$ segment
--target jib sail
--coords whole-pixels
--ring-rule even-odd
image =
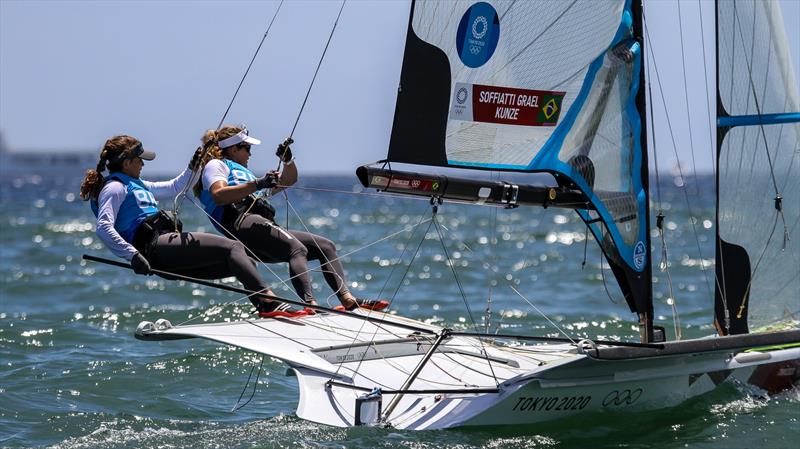
[[[800,319],[800,100],[779,4],[775,1],[751,0],[734,0],[717,2],[718,156],[718,187],[716,281],[716,323],[721,334],[736,334],[778,327],[797,327]]]

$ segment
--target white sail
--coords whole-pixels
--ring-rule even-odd
[[[800,308],[800,180],[800,98],[784,29],[779,3],[775,1],[738,0],[718,2],[718,43],[719,96],[722,109],[718,124],[727,132],[721,133],[718,164],[719,170],[718,233],[722,250],[718,252],[717,269],[720,287],[718,301],[725,303],[730,311],[730,317],[718,317],[719,324],[731,323],[733,333],[737,333],[736,321],[744,320],[751,330],[787,323],[797,327]],[[780,197],[780,210],[776,209],[776,197]]]

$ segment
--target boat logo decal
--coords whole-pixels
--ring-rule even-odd
[[[562,397],[558,396],[530,397],[523,396],[518,398],[517,402],[512,409],[512,411],[559,411],[582,410],[591,402],[592,396],[566,396]]]
[[[638,241],[634,249],[633,258],[634,264],[637,269],[641,269],[644,265],[645,261],[645,256],[646,252],[644,243],[642,241]]]
[[[456,120],[515,125],[553,127],[557,125],[560,113],[560,106],[565,94],[563,91],[551,91],[528,89],[513,87],[495,86],[457,82],[454,87],[449,119]]]
[[[494,7],[484,1],[474,4],[467,9],[462,17],[457,30],[456,43],[458,54],[463,63],[468,67],[475,68],[482,66],[491,58],[498,44],[500,31],[499,17]]]
[[[643,390],[640,388],[632,390],[627,389],[623,390],[613,390],[603,399],[602,404],[605,407],[612,406],[631,405],[637,401],[642,394]]]

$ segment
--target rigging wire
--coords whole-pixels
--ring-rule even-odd
[[[686,108],[687,125],[689,136],[690,149],[691,153],[694,182],[695,195],[699,195],[697,177],[697,170],[694,146],[690,105],[688,93],[688,85],[686,71],[686,59],[684,41],[684,37],[680,1],[678,1],[677,4],[679,30],[681,49],[681,63],[684,87],[684,97]]]
[[[330,33],[326,44],[322,54],[319,60],[311,82],[309,86],[293,127],[289,137],[292,138],[312,89],[316,78],[327,51],[342,12],[347,0],[343,0],[336,19]]]
[[[428,232],[434,220],[428,219],[429,224],[425,232],[409,262],[403,275],[398,283],[398,287],[390,298],[389,301],[390,307],[398,293],[403,281],[406,277],[425,239],[424,237]],[[397,264],[394,264],[390,273],[381,289],[381,293],[387,285],[396,267],[400,264],[407,248],[404,244],[403,250]],[[415,234],[418,226],[423,223],[424,215],[420,215],[420,219],[414,229],[408,240],[410,241]],[[366,356],[366,352],[363,353],[355,369],[357,371],[359,370]],[[356,333],[354,337],[354,341],[359,336],[365,324],[363,324]],[[374,340],[378,330],[377,326],[369,340]],[[345,356],[349,355],[350,349],[349,347]],[[339,369],[338,367],[336,372],[338,375]]]
[[[703,54],[704,84],[705,97],[707,106],[707,112],[709,135],[709,151],[711,152],[712,170],[715,180],[717,170],[716,153],[714,145],[713,131],[715,128],[712,124],[712,111],[708,86],[708,73],[706,59],[706,53],[705,36],[702,17],[703,12],[702,8],[702,4],[700,0],[698,0],[698,14],[700,24],[701,38],[701,46]]]
[[[661,82],[653,45],[651,43],[648,47],[653,64],[654,76],[657,83],[662,100],[662,107],[663,107],[674,152],[677,161],[677,166],[679,173],[680,179],[686,179],[683,173],[683,170],[679,160],[673,128],[671,122],[669,113],[666,106],[666,97]],[[696,246],[701,260],[700,269],[704,277],[706,287],[710,295],[713,295],[707,272],[705,268],[703,253],[700,243],[699,236],[696,225],[697,219],[688,196],[685,181],[681,188],[690,218],[690,222],[692,229]],[[645,26],[645,33],[648,41],[652,42],[649,33],[649,28]],[[716,287],[722,291],[719,281],[715,276]],[[646,18],[643,10],[642,17],[646,23]]]
[[[543,317],[554,327],[568,339],[574,344],[576,344],[575,340],[571,337],[560,327],[523,295],[513,285],[509,284],[509,287],[526,302],[528,303],[528,305],[534,309]]]
[[[221,128],[248,74],[262,47],[265,40],[268,35],[275,20],[285,0],[281,0],[267,27],[267,28],[242,77],[223,115],[217,127],[217,131]],[[189,180],[182,190],[175,198],[173,202],[173,213],[177,219],[179,211],[183,201],[187,194],[189,188],[197,182],[195,178],[200,170],[200,163],[198,166],[192,169],[192,174]],[[204,158],[207,153],[210,146],[204,146],[200,160]]]
[[[669,259],[665,232],[663,224],[664,218],[662,197],[661,196],[661,188],[660,173],[658,163],[658,155],[656,143],[656,134],[654,120],[652,85],[648,78],[647,86],[648,96],[648,104],[651,120],[649,120],[651,133],[652,137],[651,144],[653,151],[653,159],[655,168],[656,186],[657,218],[656,225],[661,243],[661,259],[659,263],[659,267],[661,271],[666,272],[669,296],[668,303],[671,307],[675,335],[677,340],[682,340],[679,314],[677,308],[677,301],[675,297],[669,264]],[[650,71],[649,60],[646,68],[649,75]],[[646,21],[643,26],[647,27]],[[695,184],[696,182],[696,172],[695,174]]]
[[[433,222],[437,232],[442,248],[445,253],[446,258],[453,274],[454,278],[467,310],[467,313],[471,321],[476,332],[480,330],[474,318],[459,277],[458,277],[454,262],[449,253],[446,247],[442,233],[437,220],[433,217]],[[499,385],[497,378],[482,339],[477,338],[481,345],[482,351],[486,356],[486,359],[496,384]],[[436,209],[434,209],[434,214],[436,214]]]
[[[770,175],[775,195],[775,207],[783,220],[784,232],[784,249],[788,238],[788,232],[784,215],[780,203],[781,198],[774,171],[774,164],[769,149],[769,143],[767,139],[763,121],[759,120],[759,126],[760,134],[764,142],[765,152],[770,170]],[[761,118],[762,113],[754,83],[752,73],[752,62],[745,51],[743,55],[747,64],[749,86],[752,94],[757,114]],[[738,11],[734,5],[734,13],[736,17],[739,30],[739,36],[744,46],[744,35],[741,26],[741,21],[738,17]]]

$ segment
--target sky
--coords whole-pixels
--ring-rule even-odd
[[[204,130],[217,127],[279,3],[275,1],[74,1],[0,0],[0,137],[12,151],[72,150],[97,151],[108,137],[117,134],[135,135],[158,154],[156,173],[181,170],[192,154]],[[294,150],[301,173],[352,173],[357,166],[384,158],[387,150],[402,59],[409,5],[406,0],[348,0],[294,135]],[[273,148],[291,132],[341,3],[337,1],[285,1],[245,82],[224,122],[245,124],[264,142],[263,153],[254,152],[251,167],[275,167]],[[714,54],[713,2],[708,0],[681,2],[691,117],[686,118],[677,2],[669,0],[646,1],[646,16],[665,91],[675,93],[667,99],[679,156],[685,167],[693,166],[687,125],[691,121],[697,171],[711,171],[713,157],[706,106],[699,13],[705,17],[706,56],[712,83]],[[800,74],[800,0],[781,0],[796,74]],[[655,101],[657,145],[661,164],[674,165],[673,145],[665,128],[661,101]]]

